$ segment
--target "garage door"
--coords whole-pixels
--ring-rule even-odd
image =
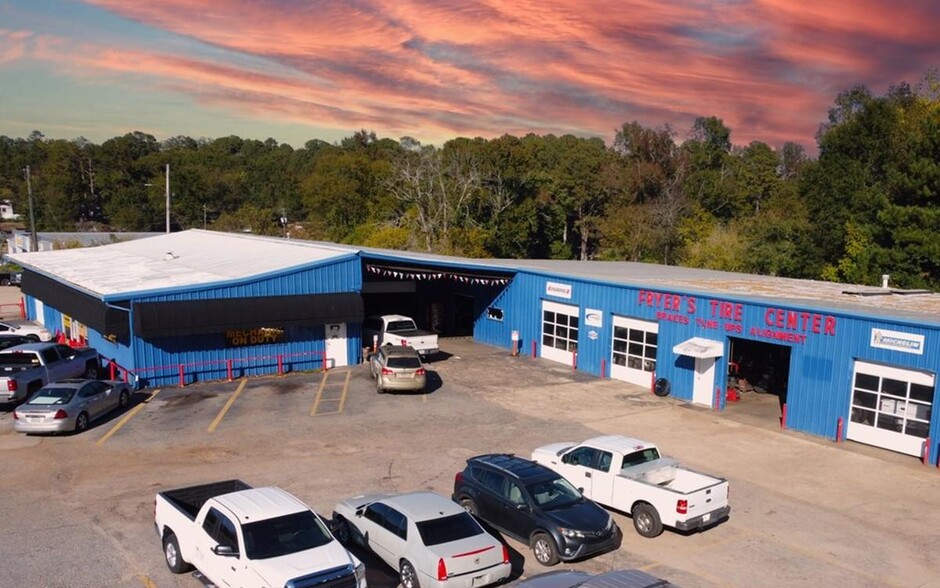
[[[850,421],[846,434],[849,439],[915,456],[921,456],[925,439],[928,433],[934,395],[935,376],[930,373],[856,360],[854,370]]]
[[[656,361],[658,338],[658,323],[614,315],[613,320],[613,335],[611,357],[611,377],[642,386],[651,386],[652,373],[656,371]]]
[[[542,342],[541,357],[568,364],[572,364],[574,354],[577,350],[579,330],[579,307],[548,301],[542,301]]]

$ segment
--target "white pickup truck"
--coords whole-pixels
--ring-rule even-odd
[[[178,574],[197,568],[199,576],[217,586],[280,588],[367,588],[364,565],[336,541],[321,518],[300,500],[280,488],[253,488],[239,480],[229,480],[157,493],[155,498],[154,511],[156,529],[162,541],[165,560],[170,570]]]
[[[414,320],[410,317],[401,315],[368,316],[362,323],[362,331],[363,345],[367,347],[389,345],[400,345],[413,347],[423,358],[435,353],[439,350],[438,336],[434,333],[418,329]]]
[[[652,443],[617,435],[592,438],[582,443],[557,443],[537,448],[532,455],[532,459],[556,471],[581,490],[585,496],[600,504],[631,515],[637,532],[642,536],[650,538],[658,536],[665,526],[684,531],[708,527],[726,518],[730,512],[728,497],[729,486],[727,480],[696,472],[679,466],[675,460],[661,457],[658,448]]]

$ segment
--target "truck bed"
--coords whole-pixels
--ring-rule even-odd
[[[194,519],[205,502],[214,497],[238,491],[250,489],[249,485],[238,479],[229,480],[187,487],[166,491],[159,493],[163,498],[187,515],[190,519]]]
[[[622,469],[619,475],[622,477],[654,485],[674,491],[682,494],[686,494],[707,488],[714,485],[722,483],[724,480],[681,467],[673,460],[664,458],[655,461],[628,467]]]

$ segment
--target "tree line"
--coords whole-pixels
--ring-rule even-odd
[[[940,84],[934,71],[914,86],[902,82],[879,97],[860,85],[837,96],[817,134],[818,157],[809,157],[803,146],[789,142],[776,149],[761,141],[735,147],[731,130],[717,117],[700,116],[683,136],[670,126],[648,127],[635,121],[621,125],[609,146],[601,138],[528,134],[493,138],[455,138],[438,147],[406,137],[396,141],[363,129],[335,144],[313,139],[297,149],[270,139],[174,137],[161,142],[139,131],[94,144],[84,139],[53,140],[36,131],[26,138],[0,137],[0,199],[9,199],[20,214],[28,209],[24,167],[30,166],[37,231],[161,231],[164,227],[164,167],[170,164],[173,229],[203,228],[475,257],[627,260],[876,285],[886,272],[899,287],[940,289]]]

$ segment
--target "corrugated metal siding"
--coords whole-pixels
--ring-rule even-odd
[[[312,327],[294,327],[285,329],[284,342],[280,343],[233,348],[228,346],[223,332],[192,337],[169,337],[150,340],[135,339],[134,365],[138,366],[147,385],[173,385],[179,382],[179,365],[183,365],[185,383],[227,378],[227,360],[233,360],[234,377],[277,372],[279,355],[285,370],[322,369],[322,355],[325,349],[323,325]],[[361,265],[357,257],[313,268],[236,285],[163,294],[140,299],[146,301],[210,300],[223,298],[252,297],[361,291]],[[347,354],[350,363],[355,364],[361,356],[359,326],[347,325]]]
[[[747,303],[732,298],[685,295],[680,291],[655,291],[680,296],[680,309],[672,310],[641,303],[641,289],[520,272],[491,305],[503,311],[503,321],[490,320],[483,311],[475,323],[474,336],[478,341],[510,349],[512,330],[520,332],[522,354],[531,354],[534,340],[537,355],[541,355],[541,300],[549,300],[579,306],[581,311],[578,370],[599,375],[603,359],[609,378],[613,314],[659,322],[659,331],[656,375],[670,380],[673,396],[691,401],[695,361],[672,353],[675,345],[695,336],[721,341],[725,344],[725,356],[717,360],[715,385],[725,390],[730,337],[784,345],[791,348],[790,373],[787,402],[789,428],[827,437],[835,437],[838,417],[848,421],[853,363],[858,359],[938,373],[940,369],[940,330],[908,321],[867,319],[855,313],[832,311],[826,314],[836,318],[835,335],[826,335],[824,318],[818,334],[801,329],[789,330],[768,324],[768,312],[776,310],[804,312],[797,306]],[[926,341],[922,355],[870,347],[872,327],[923,335]],[[759,335],[764,328],[806,336],[803,343],[786,342]],[[940,437],[940,386],[936,386],[931,425],[931,439]],[[721,319],[719,306],[723,301],[742,305],[741,321]],[[571,299],[545,295],[548,281],[571,285]],[[603,327],[586,327],[583,314],[587,308],[603,311]],[[689,298],[694,298],[695,311],[690,313]],[[592,339],[589,335],[592,330],[598,335]]]

